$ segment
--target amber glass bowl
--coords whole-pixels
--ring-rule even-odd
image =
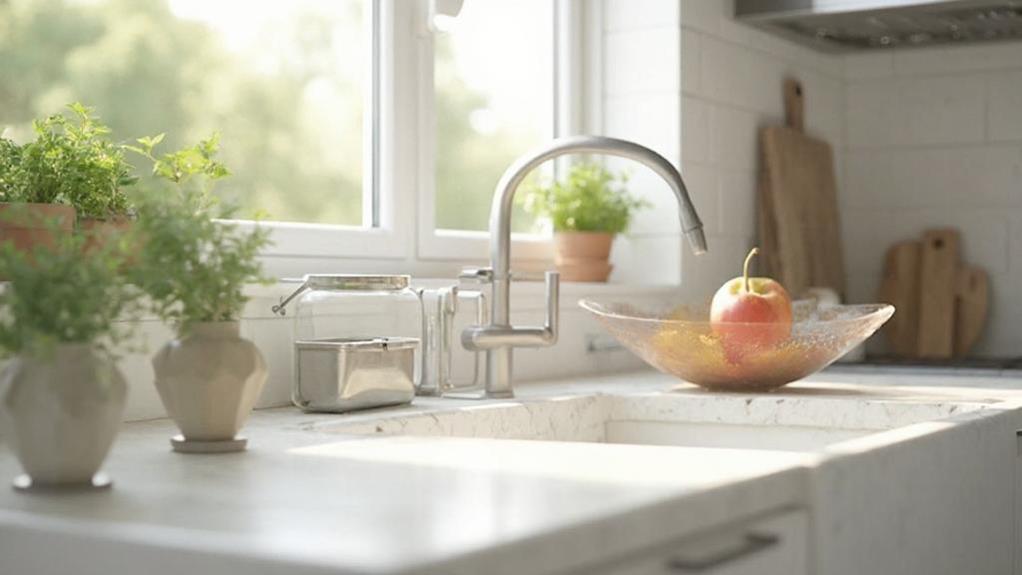
[[[581,307],[591,312],[620,343],[659,370],[708,389],[730,391],[764,391],[774,389],[819,371],[868,338],[892,316],[895,307],[885,304],[873,304],[818,307],[811,301],[797,301],[793,307],[794,320],[789,335],[770,342],[748,343],[762,338],[735,339],[730,334],[761,329],[777,332],[778,326],[767,324],[710,324],[708,306],[686,306],[664,302],[642,305],[586,299],[579,302]]]

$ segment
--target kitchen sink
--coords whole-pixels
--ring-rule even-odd
[[[665,393],[629,395],[592,394],[504,401],[413,413],[403,412],[326,427],[323,431],[349,435],[439,437],[693,447],[800,452],[817,452],[839,443],[922,422],[935,421],[982,407],[983,403],[918,403],[882,399],[773,396],[692,395]]]

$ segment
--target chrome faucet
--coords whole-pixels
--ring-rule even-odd
[[[490,238],[491,266],[485,269],[464,270],[462,277],[492,284],[490,324],[467,327],[462,334],[462,344],[469,351],[486,351],[486,371],[485,386],[481,394],[453,393],[447,395],[462,397],[513,398],[512,379],[512,351],[514,347],[543,347],[555,344],[558,337],[559,297],[559,273],[546,272],[546,319],[544,327],[519,327],[510,325],[509,318],[511,219],[514,195],[527,174],[545,161],[570,153],[614,155],[637,161],[649,167],[670,185],[679,203],[681,226],[695,254],[701,254],[707,249],[701,223],[680,173],[662,155],[635,143],[614,138],[591,136],[575,136],[558,139],[519,158],[505,171],[497,185],[491,207],[489,230]]]

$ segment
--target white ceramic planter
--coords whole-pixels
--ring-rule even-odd
[[[5,430],[9,443],[34,487],[88,485],[99,485],[107,481],[98,478],[97,472],[108,453],[121,421],[125,404],[127,388],[124,378],[112,360],[99,353],[89,344],[64,344],[56,347],[50,355],[43,357],[16,357],[10,361],[0,376],[0,402]],[[28,483],[15,483],[25,488]]]
[[[244,448],[244,443],[236,437],[254,406],[267,379],[267,370],[263,357],[253,343],[240,337],[240,326],[238,322],[212,322],[194,325],[186,336],[167,343],[153,358],[156,386],[168,414],[176,423],[184,438],[173,442],[176,450],[183,451],[232,451]]]

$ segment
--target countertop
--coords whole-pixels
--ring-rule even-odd
[[[413,406],[342,415],[304,414],[290,407],[256,411],[243,432],[250,440],[246,453],[192,456],[171,452],[167,439],[176,432],[168,419],[124,424],[104,469],[115,479],[112,490],[42,495],[0,489],[0,567],[15,561],[22,573],[60,572],[53,565],[63,565],[79,574],[141,571],[151,575],[186,571],[226,573],[506,573],[568,571],[660,541],[775,510],[805,505],[807,470],[819,454],[755,450],[646,446],[438,437],[372,437],[337,433],[336,423],[370,422],[380,418],[480,406],[480,401],[417,398]],[[880,398],[886,401],[970,402],[987,406],[1022,395],[1012,390],[991,390],[881,387],[827,382],[824,375],[763,397],[796,402],[803,398]],[[518,385],[518,401],[567,394],[601,393],[690,394],[707,400],[735,403],[744,396],[705,392],[659,374],[642,372],[581,380]],[[19,473],[17,461],[0,445],[0,478],[6,481]],[[405,460],[394,454],[431,452],[443,455]]]

